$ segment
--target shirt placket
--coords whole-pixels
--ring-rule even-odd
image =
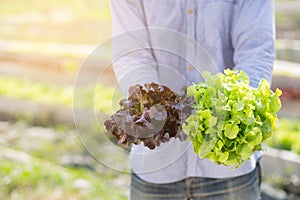
[[[186,31],[187,38],[186,45],[186,58],[188,62],[187,61],[186,68],[186,75],[191,85],[192,82],[196,82],[196,74],[197,72],[195,66],[194,67],[195,61],[195,30],[195,23],[197,11],[196,8],[196,1],[198,0],[189,0],[188,2],[187,0],[186,15],[186,26],[187,24]],[[189,149],[187,152],[186,173],[187,176],[194,173],[197,169],[197,165],[196,167],[197,162],[193,153],[193,149]]]
[[[193,76],[195,72],[195,66],[193,65],[194,55],[195,51],[194,53],[195,47],[194,49],[195,41],[195,16],[196,12],[195,7],[195,0],[188,0],[186,4],[186,33],[187,37],[186,46],[186,60],[187,58],[186,67],[186,76],[190,83],[194,82],[195,80],[194,76]]]

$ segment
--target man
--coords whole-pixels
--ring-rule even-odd
[[[163,84],[178,92],[182,86],[201,81],[201,71],[208,70],[214,73],[229,68],[242,70],[248,73],[251,81],[250,85],[256,88],[263,77],[271,82],[274,56],[274,0],[150,0],[111,0],[113,39],[114,60],[113,64],[116,75],[125,94],[130,86],[138,83],[155,82]],[[175,139],[151,151],[142,145],[133,146],[131,156],[132,177],[131,182],[131,199],[246,199],[260,199],[259,179],[260,171],[258,161],[260,157],[260,152],[256,152],[246,163],[234,170],[232,166],[218,165],[206,159],[201,159],[194,153],[193,148],[189,142],[181,142]]]

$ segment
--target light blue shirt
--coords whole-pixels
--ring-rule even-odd
[[[155,82],[166,85],[176,92],[180,92],[182,86],[202,81],[201,72],[207,70],[216,73],[228,68],[243,70],[248,73],[253,87],[257,87],[260,80],[264,78],[271,82],[275,54],[274,45],[275,41],[274,10],[274,0],[131,0],[111,0],[113,43],[113,65],[115,73],[121,87],[125,94],[130,86],[138,83]],[[130,158],[132,170],[144,180],[155,183],[168,183],[181,180],[187,177],[200,177],[223,178],[243,175],[252,171],[255,167],[256,161],[260,156],[260,152],[256,152],[246,163],[234,170],[232,166],[217,165],[206,159],[200,159],[194,152],[190,142],[181,142],[177,139],[172,139],[171,141],[162,145],[154,150],[150,150],[142,145],[133,145]]]

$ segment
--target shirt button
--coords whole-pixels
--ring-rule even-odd
[[[188,68],[189,71],[193,71],[193,66],[190,65]]]
[[[190,8],[188,11],[189,14],[192,14],[193,12],[192,8],[191,10]]]
[[[193,42],[194,41],[193,38],[188,38],[188,39],[189,42]]]

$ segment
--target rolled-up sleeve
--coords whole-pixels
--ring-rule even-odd
[[[147,82],[159,82],[157,72],[157,63],[151,49],[151,42],[148,34],[143,5],[141,0],[111,0],[112,26],[112,35],[113,33],[112,44],[113,60],[112,65],[120,86],[126,96],[129,87],[136,84],[143,84]]]
[[[271,83],[274,59],[275,59],[275,34],[274,11],[274,0],[241,0],[240,9],[239,14],[235,16],[232,32],[232,42],[234,50],[234,59],[235,69],[243,70],[250,76],[250,85],[256,88],[263,77]]]

